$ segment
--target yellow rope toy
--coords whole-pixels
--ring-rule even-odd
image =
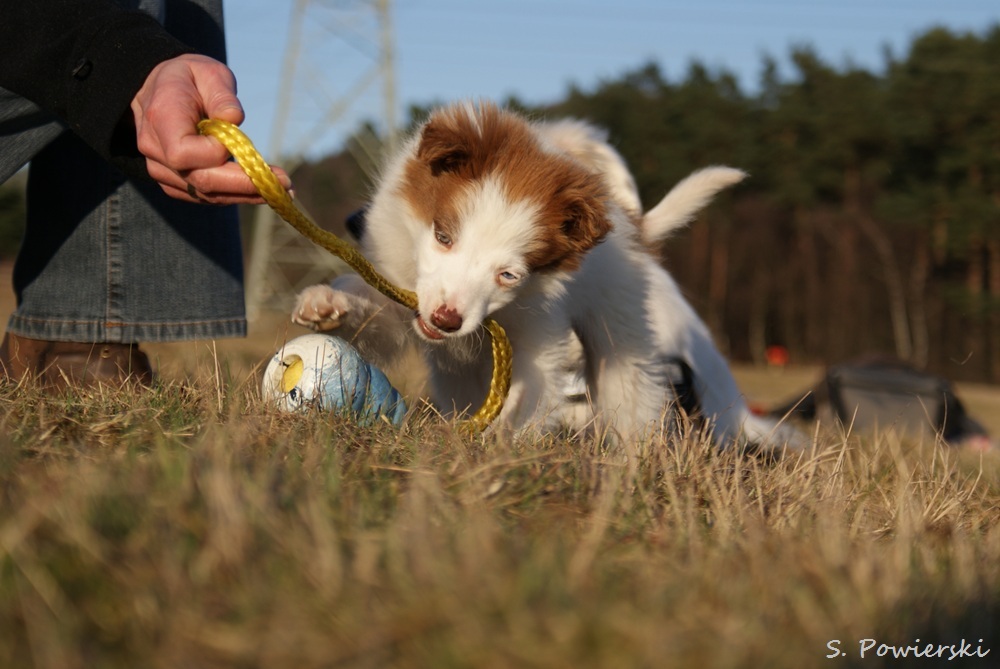
[[[247,136],[236,125],[216,119],[206,119],[198,123],[200,134],[214,137],[222,143],[246,173],[268,205],[304,236],[342,259],[371,285],[387,297],[414,311],[418,309],[416,293],[395,286],[379,274],[361,253],[331,232],[321,229],[299,210]],[[495,320],[487,318],[483,325],[491,334],[494,367],[489,393],[484,403],[467,422],[475,430],[484,430],[501,412],[510,388],[512,365],[512,350],[504,329]]]

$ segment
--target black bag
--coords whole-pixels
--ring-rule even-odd
[[[866,431],[876,429],[890,429],[909,436],[940,435],[945,441],[960,441],[972,436],[986,436],[985,429],[968,415],[948,380],[920,371],[905,363],[894,359],[873,358],[830,367],[821,381],[805,396],[775,409],[770,413],[776,416],[790,415],[812,420],[826,413],[854,431]]]

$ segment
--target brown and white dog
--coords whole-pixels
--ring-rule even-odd
[[[691,367],[702,412],[712,423],[716,440],[722,446],[738,438],[775,445],[796,435],[751,413],[706,328],[649,250],[693,217],[718,191],[743,179],[744,172],[722,166],[700,170],[683,181],[643,217],[635,183],[623,161],[596,128],[578,121],[535,122],[487,103],[463,103],[436,110],[386,166],[368,208],[361,243],[366,257],[393,283],[416,291],[420,307],[416,314],[390,302],[352,274],[337,278],[331,286],[312,286],[299,295],[292,320],[317,330],[340,329],[370,361],[387,366],[415,339],[421,346],[430,369],[431,400],[446,415],[478,407],[487,394],[492,362],[481,321],[490,315],[506,329],[514,351],[512,387],[499,422],[515,429],[608,429],[630,439],[662,427],[675,397],[667,369],[670,359],[681,358]]]

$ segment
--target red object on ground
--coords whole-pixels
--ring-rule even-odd
[[[773,345],[766,348],[765,357],[768,365],[782,367],[788,364],[789,360],[789,353],[786,347],[779,345]]]

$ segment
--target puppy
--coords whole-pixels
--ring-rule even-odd
[[[488,103],[463,103],[436,110],[386,166],[361,223],[355,221],[366,257],[394,284],[415,290],[420,306],[416,314],[390,302],[354,275],[338,277],[331,286],[310,286],[298,296],[292,320],[317,330],[339,329],[375,364],[390,365],[415,339],[428,362],[431,400],[443,414],[459,414],[479,406],[488,392],[492,361],[480,322],[489,315],[505,328],[514,351],[511,391],[498,422],[515,430],[600,429],[633,440],[662,427],[676,398],[669,372],[671,360],[682,359],[692,370],[700,406],[720,446],[740,437],[755,442],[787,440],[788,434],[774,435],[775,426],[751,414],[709,332],[649,250],[692,217],[720,190],[743,179],[744,173],[727,167],[707,168],[685,179],[643,217],[636,185],[623,160],[597,129],[579,121],[534,122]]]

